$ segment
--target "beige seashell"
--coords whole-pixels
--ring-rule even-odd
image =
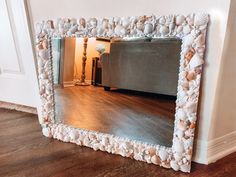
[[[168,152],[166,150],[162,149],[159,151],[159,156],[162,161],[163,161],[167,160],[168,156]]]
[[[189,62],[193,56],[195,52],[195,51],[192,47],[185,55],[185,59]]]
[[[196,124],[192,122],[189,127],[190,129],[194,129],[196,125]]]
[[[162,34],[160,35],[165,35],[169,33],[169,28],[165,26],[161,26],[159,30],[159,32]]]
[[[147,150],[149,155],[151,156],[156,155],[156,149],[154,148],[150,148]]]
[[[206,25],[208,22],[208,18],[209,20],[208,14],[204,13],[199,13],[195,15],[194,20],[194,25],[199,26]]]
[[[176,171],[178,171],[180,167],[177,163],[177,162],[172,160],[170,163],[170,166]]]
[[[186,18],[182,15],[177,15],[176,18],[176,25],[180,25],[184,23],[185,19]]]
[[[177,128],[182,131],[185,131],[187,128],[187,126],[185,122],[181,120],[180,120],[177,125]],[[182,135],[182,137],[183,137],[183,136]]]
[[[160,158],[156,155],[155,155],[151,157],[151,162],[156,165],[159,165],[161,162]]]
[[[189,72],[188,72],[186,77],[188,81],[195,80],[196,78],[196,73],[193,71]]]
[[[189,65],[190,69],[193,69],[197,67],[202,65],[204,62],[202,58],[200,57],[198,53],[195,53],[191,60],[190,59]]]

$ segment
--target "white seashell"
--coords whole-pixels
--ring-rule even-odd
[[[124,28],[128,28],[128,27],[130,24],[131,23],[129,18],[125,18],[123,19],[122,20],[122,25]]]
[[[40,57],[46,60],[47,59],[49,59],[49,54],[48,50],[42,49],[44,50],[39,50],[38,53],[39,57]]]
[[[184,132],[179,128],[176,133],[177,137],[180,139],[184,136]]]
[[[64,136],[63,142],[70,142],[70,137],[68,136]]]
[[[188,114],[195,113],[197,110],[197,103],[195,102],[188,102],[184,108]]]
[[[184,151],[184,146],[182,141],[180,140],[175,140],[173,144],[174,151],[178,153],[183,153]]]
[[[162,149],[159,151],[159,155],[162,161],[163,161],[167,160],[168,156],[168,152],[166,150]]]
[[[183,45],[186,47],[191,47],[194,41],[194,37],[190,34],[189,34],[183,38]]]
[[[179,109],[178,108],[176,115],[177,118],[182,120],[186,120],[187,118],[187,116],[185,112],[183,111],[185,110]]]
[[[196,122],[196,116],[190,116],[189,119],[190,122]]]
[[[178,171],[180,167],[177,163],[177,162],[172,160],[170,163],[170,166],[176,171]]]
[[[146,35],[152,33],[153,29],[154,29],[152,24],[151,23],[147,23],[144,28],[144,34]]]
[[[195,67],[201,66],[204,62],[202,58],[203,57],[200,57],[198,53],[195,53],[191,60],[190,60],[189,64],[189,68],[192,69],[197,68]]]
[[[159,32],[162,34],[160,35],[165,35],[169,33],[169,28],[165,26],[161,26],[159,30]]]
[[[191,31],[191,29],[189,25],[185,25],[183,28],[183,33],[186,35],[190,33]]]
[[[202,47],[205,43],[205,38],[204,34],[200,34],[194,41],[194,42],[196,45],[196,47]]]
[[[193,140],[194,139],[190,138],[184,141],[184,148],[187,149],[188,149],[193,146]],[[192,134],[193,136],[193,131]],[[190,129],[190,131],[191,131],[191,130]]]
[[[188,164],[183,164],[180,166],[180,170],[184,172],[190,172],[190,165]]]
[[[42,132],[44,136],[48,137],[52,137],[51,132],[50,134],[50,129],[48,127],[44,127],[43,129],[42,127]]]
[[[159,19],[159,23],[162,25],[164,25],[166,22],[166,20],[164,16],[163,16]]]
[[[91,31],[92,36],[96,36],[97,34],[97,29],[95,28],[94,27]]]
[[[183,155],[182,153],[174,153],[174,158],[176,161],[180,161],[182,159]]]
[[[155,155],[151,157],[151,161],[152,163],[157,165],[160,164],[160,160],[158,156],[156,155]]]
[[[98,27],[100,28],[97,28],[97,35],[100,36],[103,34],[104,30],[102,27]]]
[[[176,15],[176,25],[180,25],[184,23],[185,19],[186,18],[182,15],[178,15],[177,17]]]
[[[178,26],[176,31],[178,34],[182,32],[183,30],[183,26]]]
[[[123,34],[125,29],[124,28],[123,26],[119,25],[118,24],[115,28],[115,30],[114,30],[116,35],[121,36],[123,35],[121,34]]]
[[[208,18],[209,20],[208,14],[204,13],[199,13],[195,15],[194,20],[194,25],[199,26],[206,25],[208,22]]]

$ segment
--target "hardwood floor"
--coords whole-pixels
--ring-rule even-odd
[[[58,142],[59,141],[43,137],[40,126],[37,119],[37,116],[32,114],[9,110],[4,109],[0,109],[0,176],[3,177],[112,177],[175,177],[173,176],[182,177],[234,177],[236,173],[236,152],[208,166],[192,163],[192,170],[191,174],[187,174],[179,172],[175,172],[170,169],[165,169],[158,166],[141,162],[115,155],[112,155],[105,152],[97,151],[84,147],[81,147],[74,144]]]
[[[75,127],[88,130],[92,130],[117,135],[115,136],[125,137],[150,143],[162,145],[170,147],[172,144],[174,125],[175,103],[175,97],[144,93],[124,90],[118,90],[104,91],[103,87],[98,87],[90,86],[84,87],[76,86],[78,87],[57,88],[55,92],[56,104],[56,118],[66,124]]]

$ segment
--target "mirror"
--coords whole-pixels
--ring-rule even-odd
[[[196,125],[199,90],[205,46],[205,39],[208,20],[208,14],[199,13],[186,16],[182,15],[126,17],[78,19],[63,19],[43,21],[36,24],[36,45],[38,74],[42,111],[39,119],[44,136],[76,144],[138,160],[185,172],[190,172],[194,135]]]
[[[52,39],[53,65],[53,75],[54,79],[56,120],[60,122],[73,127],[105,133],[112,134],[116,136],[129,138],[134,140],[171,147],[173,136],[177,89],[179,62],[181,47],[181,41],[177,39],[131,38],[124,39],[84,38],[65,38],[63,39]]]

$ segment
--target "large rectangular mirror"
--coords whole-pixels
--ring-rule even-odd
[[[55,118],[59,122],[78,128],[112,134],[120,137],[124,137],[145,142],[171,147],[173,138],[174,124],[178,78],[179,62],[181,47],[181,40],[168,38],[164,39],[140,38],[128,38],[124,40],[96,38],[66,38],[62,39],[52,39],[53,67],[53,72],[55,95],[56,113]],[[81,81],[85,75],[84,82]]]
[[[36,24],[36,43],[38,75],[42,107],[42,113],[39,118],[42,126],[42,131],[45,136],[76,144],[138,160],[185,172],[190,172],[194,133],[196,125],[198,99],[202,67],[205,48],[205,39],[208,20],[208,15],[204,13],[199,13],[186,16],[181,15],[128,17],[120,18],[116,17],[104,18],[76,19],[60,18],[56,20],[43,21]]]

